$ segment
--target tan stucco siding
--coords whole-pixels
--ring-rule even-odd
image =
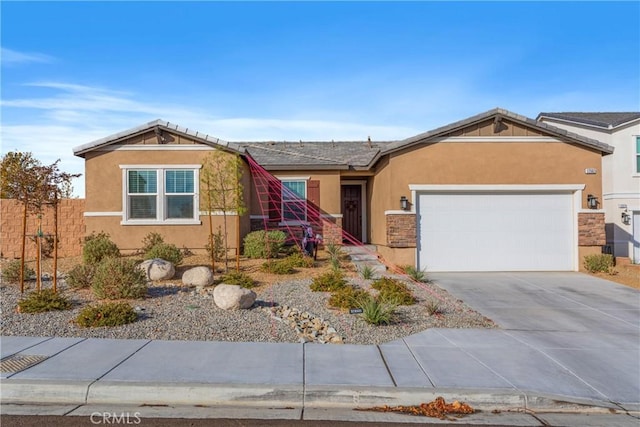
[[[494,124],[494,120],[490,119],[477,124],[475,124],[451,133],[447,136],[479,136],[483,137],[488,136],[493,136],[497,135],[503,137],[511,136],[512,137],[537,136],[547,136],[538,131],[538,130],[505,120],[497,125]]]
[[[392,154],[388,159],[382,159],[377,168],[376,175],[371,181],[371,239],[373,244],[386,245],[385,210],[399,210],[399,202],[401,195],[410,198],[409,184],[445,185],[514,184],[585,184],[582,208],[586,208],[586,194],[592,194],[602,201],[601,180],[601,153],[564,142],[440,142],[413,148]],[[594,175],[585,174],[585,168],[594,168],[599,172]]]

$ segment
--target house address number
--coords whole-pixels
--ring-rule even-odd
[[[585,174],[595,174],[597,173],[597,169],[595,168],[586,168],[585,170]]]

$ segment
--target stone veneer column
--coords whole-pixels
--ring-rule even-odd
[[[605,227],[605,217],[603,212],[580,212],[578,215],[578,246],[600,246],[606,244]]]
[[[393,248],[409,248],[416,247],[417,230],[416,217],[416,213],[410,214],[386,214],[386,221],[387,246]]]

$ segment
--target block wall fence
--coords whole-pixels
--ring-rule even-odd
[[[59,240],[58,251],[59,257],[79,256],[82,252],[82,243],[85,232],[84,212],[85,208],[85,199],[62,199],[59,206],[58,231]],[[15,199],[0,199],[0,257],[7,259],[15,259],[21,257],[21,246],[23,205]],[[39,225],[38,215],[28,214],[27,219],[26,260],[35,259],[37,246],[32,236],[36,235]],[[52,207],[46,207],[43,212],[42,219],[42,232],[46,235],[52,235],[54,230],[54,216]]]

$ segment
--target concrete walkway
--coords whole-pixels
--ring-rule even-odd
[[[433,400],[437,396],[466,402],[486,413],[494,409],[528,411],[584,410],[585,405],[637,413],[640,409],[640,293],[632,289],[578,273],[514,273],[433,274],[435,282],[500,325],[502,329],[433,329],[379,346],[119,340],[68,338],[1,337],[2,362],[13,361],[13,370],[3,368],[1,398],[5,414],[12,404],[55,404],[61,411],[96,405],[156,405],[208,407],[234,406],[284,408],[308,413],[327,409],[416,404]],[[30,355],[41,362],[20,371],[20,363],[28,364]]]

